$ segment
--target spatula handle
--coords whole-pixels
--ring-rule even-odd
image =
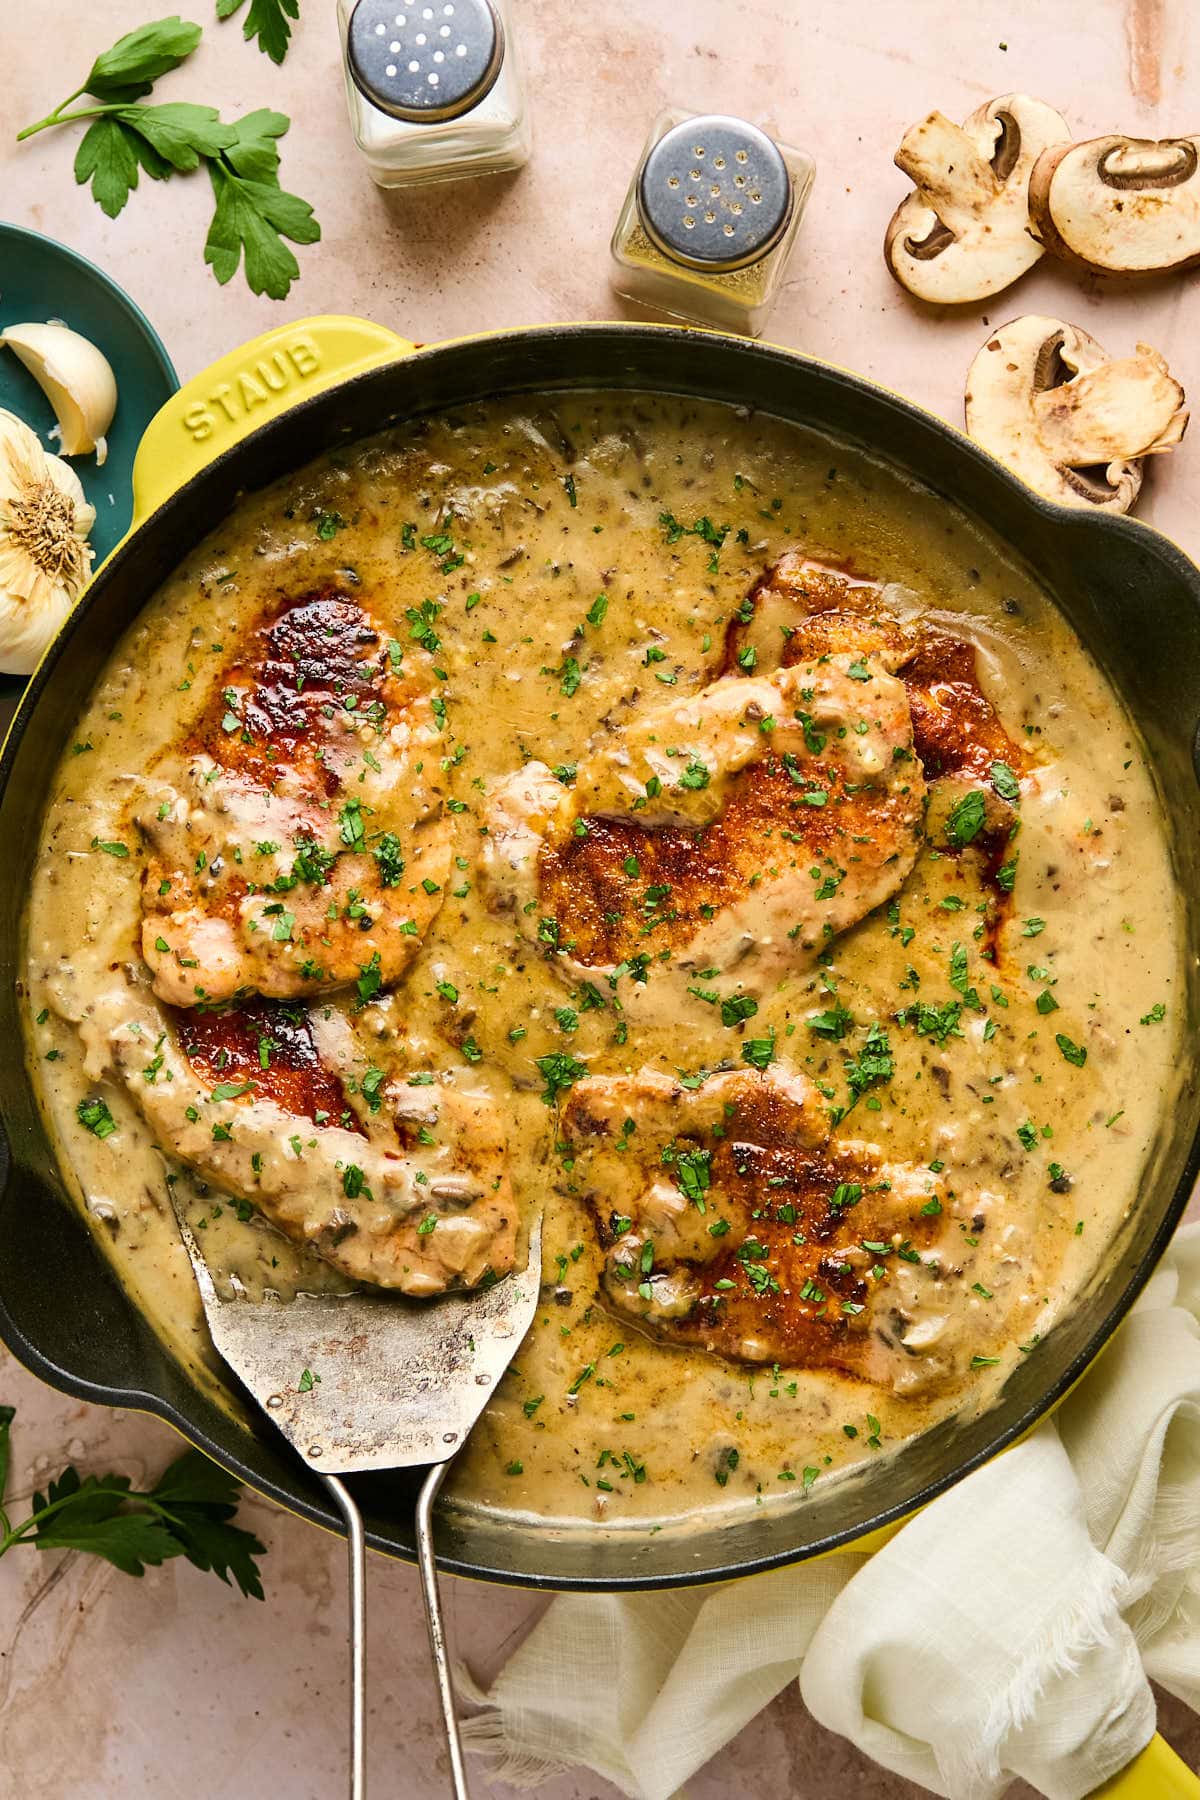
[[[341,1480],[334,1476],[324,1475],[322,1479],[330,1491],[345,1521],[349,1556],[350,1634],[351,1666],[350,1698],[351,1702],[350,1725],[351,1752],[349,1792],[350,1800],[365,1800],[365,1695],[366,1677],[365,1542],[362,1518],[356,1503]]]
[[[441,1606],[433,1541],[432,1520],[434,1503],[450,1466],[448,1462],[431,1467],[420,1491],[416,1512],[418,1559],[431,1649],[442,1712],[450,1766],[454,1800],[470,1800],[459,1733]]]

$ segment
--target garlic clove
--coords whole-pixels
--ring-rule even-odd
[[[36,433],[13,414],[0,409],[0,672],[29,675],[88,584],[94,552],[87,540],[95,520],[95,509],[87,502],[77,475],[61,458],[47,453]]]
[[[25,323],[6,327],[0,334],[0,343],[8,346],[37,381],[53,407],[58,421],[61,451],[66,455],[86,454],[95,449],[98,466],[105,462],[107,450],[105,437],[117,405],[117,388],[113,370],[101,351],[90,340],[66,326],[54,323]]]

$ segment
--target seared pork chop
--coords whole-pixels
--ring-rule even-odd
[[[428,696],[415,679],[399,673],[400,661],[363,605],[352,594],[332,589],[284,600],[258,622],[222,673],[194,729],[160,757],[135,816],[151,847],[143,883],[142,948],[159,997],[181,1007],[217,1003],[248,992],[288,999],[331,990],[365,978],[374,987],[393,984],[410,964],[441,905],[451,857],[451,833],[443,808],[437,726]]]
[[[651,960],[690,978],[711,964],[747,983],[768,982],[811,961],[828,942],[896,892],[913,866],[920,840],[924,783],[913,753],[908,705],[887,645],[841,650],[765,674],[718,680],[695,694],[648,708],[629,723],[613,723],[580,762],[573,786],[565,787],[544,764],[533,762],[494,789],[481,866],[495,906],[510,909],[526,937],[559,953],[565,976],[629,969],[640,982]]]
[[[571,1180],[590,1206],[606,1256],[602,1283],[610,1305],[665,1340],[702,1346],[741,1362],[838,1369],[904,1393],[926,1388],[961,1370],[963,1302],[965,1251],[961,1222],[969,1217],[975,1241],[985,1232],[994,1198],[975,1191],[968,1200],[925,1167],[887,1160],[869,1143],[832,1141],[824,1102],[806,1077],[773,1068],[716,1074],[694,1089],[654,1071],[581,1080],[564,1103],[560,1130],[575,1159]]]
[[[824,566],[794,549],[765,570],[731,620],[726,634],[724,672],[733,675],[748,668],[769,669],[806,664],[834,650],[862,647],[887,656],[906,689],[912,720],[914,746],[928,780],[944,776],[986,777],[995,761],[1004,762],[1019,776],[1029,760],[1009,735],[978,681],[975,646],[924,623],[901,621],[889,607],[887,594],[879,583]]]
[[[517,1217],[507,1166],[506,1133],[492,1101],[430,1077],[389,1079],[368,1063],[347,1023],[336,1011],[255,1000],[217,1012],[170,1012],[157,1006],[146,991],[130,983],[110,986],[88,1005],[80,1023],[91,1078],[113,1073],[123,1082],[162,1147],[226,1193],[251,1202],[286,1235],[315,1252],[350,1279],[423,1297],[503,1274],[513,1266]]]

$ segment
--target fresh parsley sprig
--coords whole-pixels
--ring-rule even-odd
[[[126,1573],[140,1577],[145,1569],[182,1554],[199,1569],[213,1572],[228,1585],[231,1577],[245,1597],[264,1598],[256,1557],[265,1554],[265,1546],[249,1532],[233,1524],[240,1492],[240,1484],[197,1450],[189,1450],[171,1464],[149,1492],[133,1491],[128,1477],[115,1474],[83,1477],[69,1464],[44,1494],[34,1492],[30,1516],[14,1526],[3,1504],[10,1459],[10,1429],[15,1409],[0,1405],[0,1557],[16,1545],[32,1544],[41,1549],[74,1549],[101,1556]]]
[[[248,40],[257,38],[259,49],[277,64],[282,63],[287,53],[291,35],[291,22],[299,19],[298,0],[250,0],[249,10],[243,24],[243,35]],[[217,0],[216,9],[218,19],[225,20],[237,13],[246,0]]]
[[[128,34],[96,60],[84,84],[44,118],[17,134],[20,140],[50,128],[75,122],[89,123],[74,161],[76,181],[91,185],[93,197],[108,217],[117,217],[144,173],[157,182],[207,166],[216,206],[203,253],[219,284],[228,283],[241,265],[252,292],[283,300],[301,271],[288,242],[308,245],[322,236],[311,206],[279,185],[279,141],[291,124],[283,113],[262,108],[226,125],[214,107],[182,102],[149,105],[142,103],[157,78],[187,60],[201,38],[201,27],[171,15]],[[263,0],[255,0],[250,17],[261,21]],[[83,96],[96,104],[73,105]]]

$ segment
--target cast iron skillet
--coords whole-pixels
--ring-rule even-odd
[[[975,517],[1026,562],[1115,683],[1146,742],[1170,825],[1178,880],[1188,899],[1187,1039],[1191,1043],[1200,1007],[1200,801],[1197,726],[1200,715],[1200,571],[1166,540],[1132,521],[1067,511],[1041,500],[941,421],[852,375],[779,349],[672,327],[595,325],[550,327],[470,339],[415,352],[375,326],[319,319],[272,332],[190,383],[149,429],[139,468],[141,510],[167,493],[103,568],[36,674],[0,758],[0,1040],[9,1046],[0,1074],[4,1136],[0,1196],[0,1336],[27,1365],[52,1384],[92,1401],[154,1411],[247,1482],[312,1520],[337,1528],[323,1491],[259,1415],[227,1409],[192,1385],[132,1305],[64,1187],[23,1060],[18,991],[22,918],[50,776],[114,641],[182,558],[247,489],[266,485],[336,443],[376,432],[392,421],[496,395],[603,387],[684,393],[753,407],[828,433],[831,441],[858,444]],[[569,1588],[675,1585],[747,1573],[835,1549],[902,1517],[1026,1432],[1067,1390],[1107,1340],[1150,1274],[1185,1206],[1200,1160],[1200,1107],[1190,1061],[1164,1108],[1140,1203],[1086,1295],[1008,1382],[1000,1404],[980,1419],[945,1423],[891,1457],[793,1507],[673,1536],[513,1524],[448,1507],[438,1549],[448,1570],[514,1583]],[[375,1547],[412,1557],[414,1478],[399,1473],[355,1482]]]

